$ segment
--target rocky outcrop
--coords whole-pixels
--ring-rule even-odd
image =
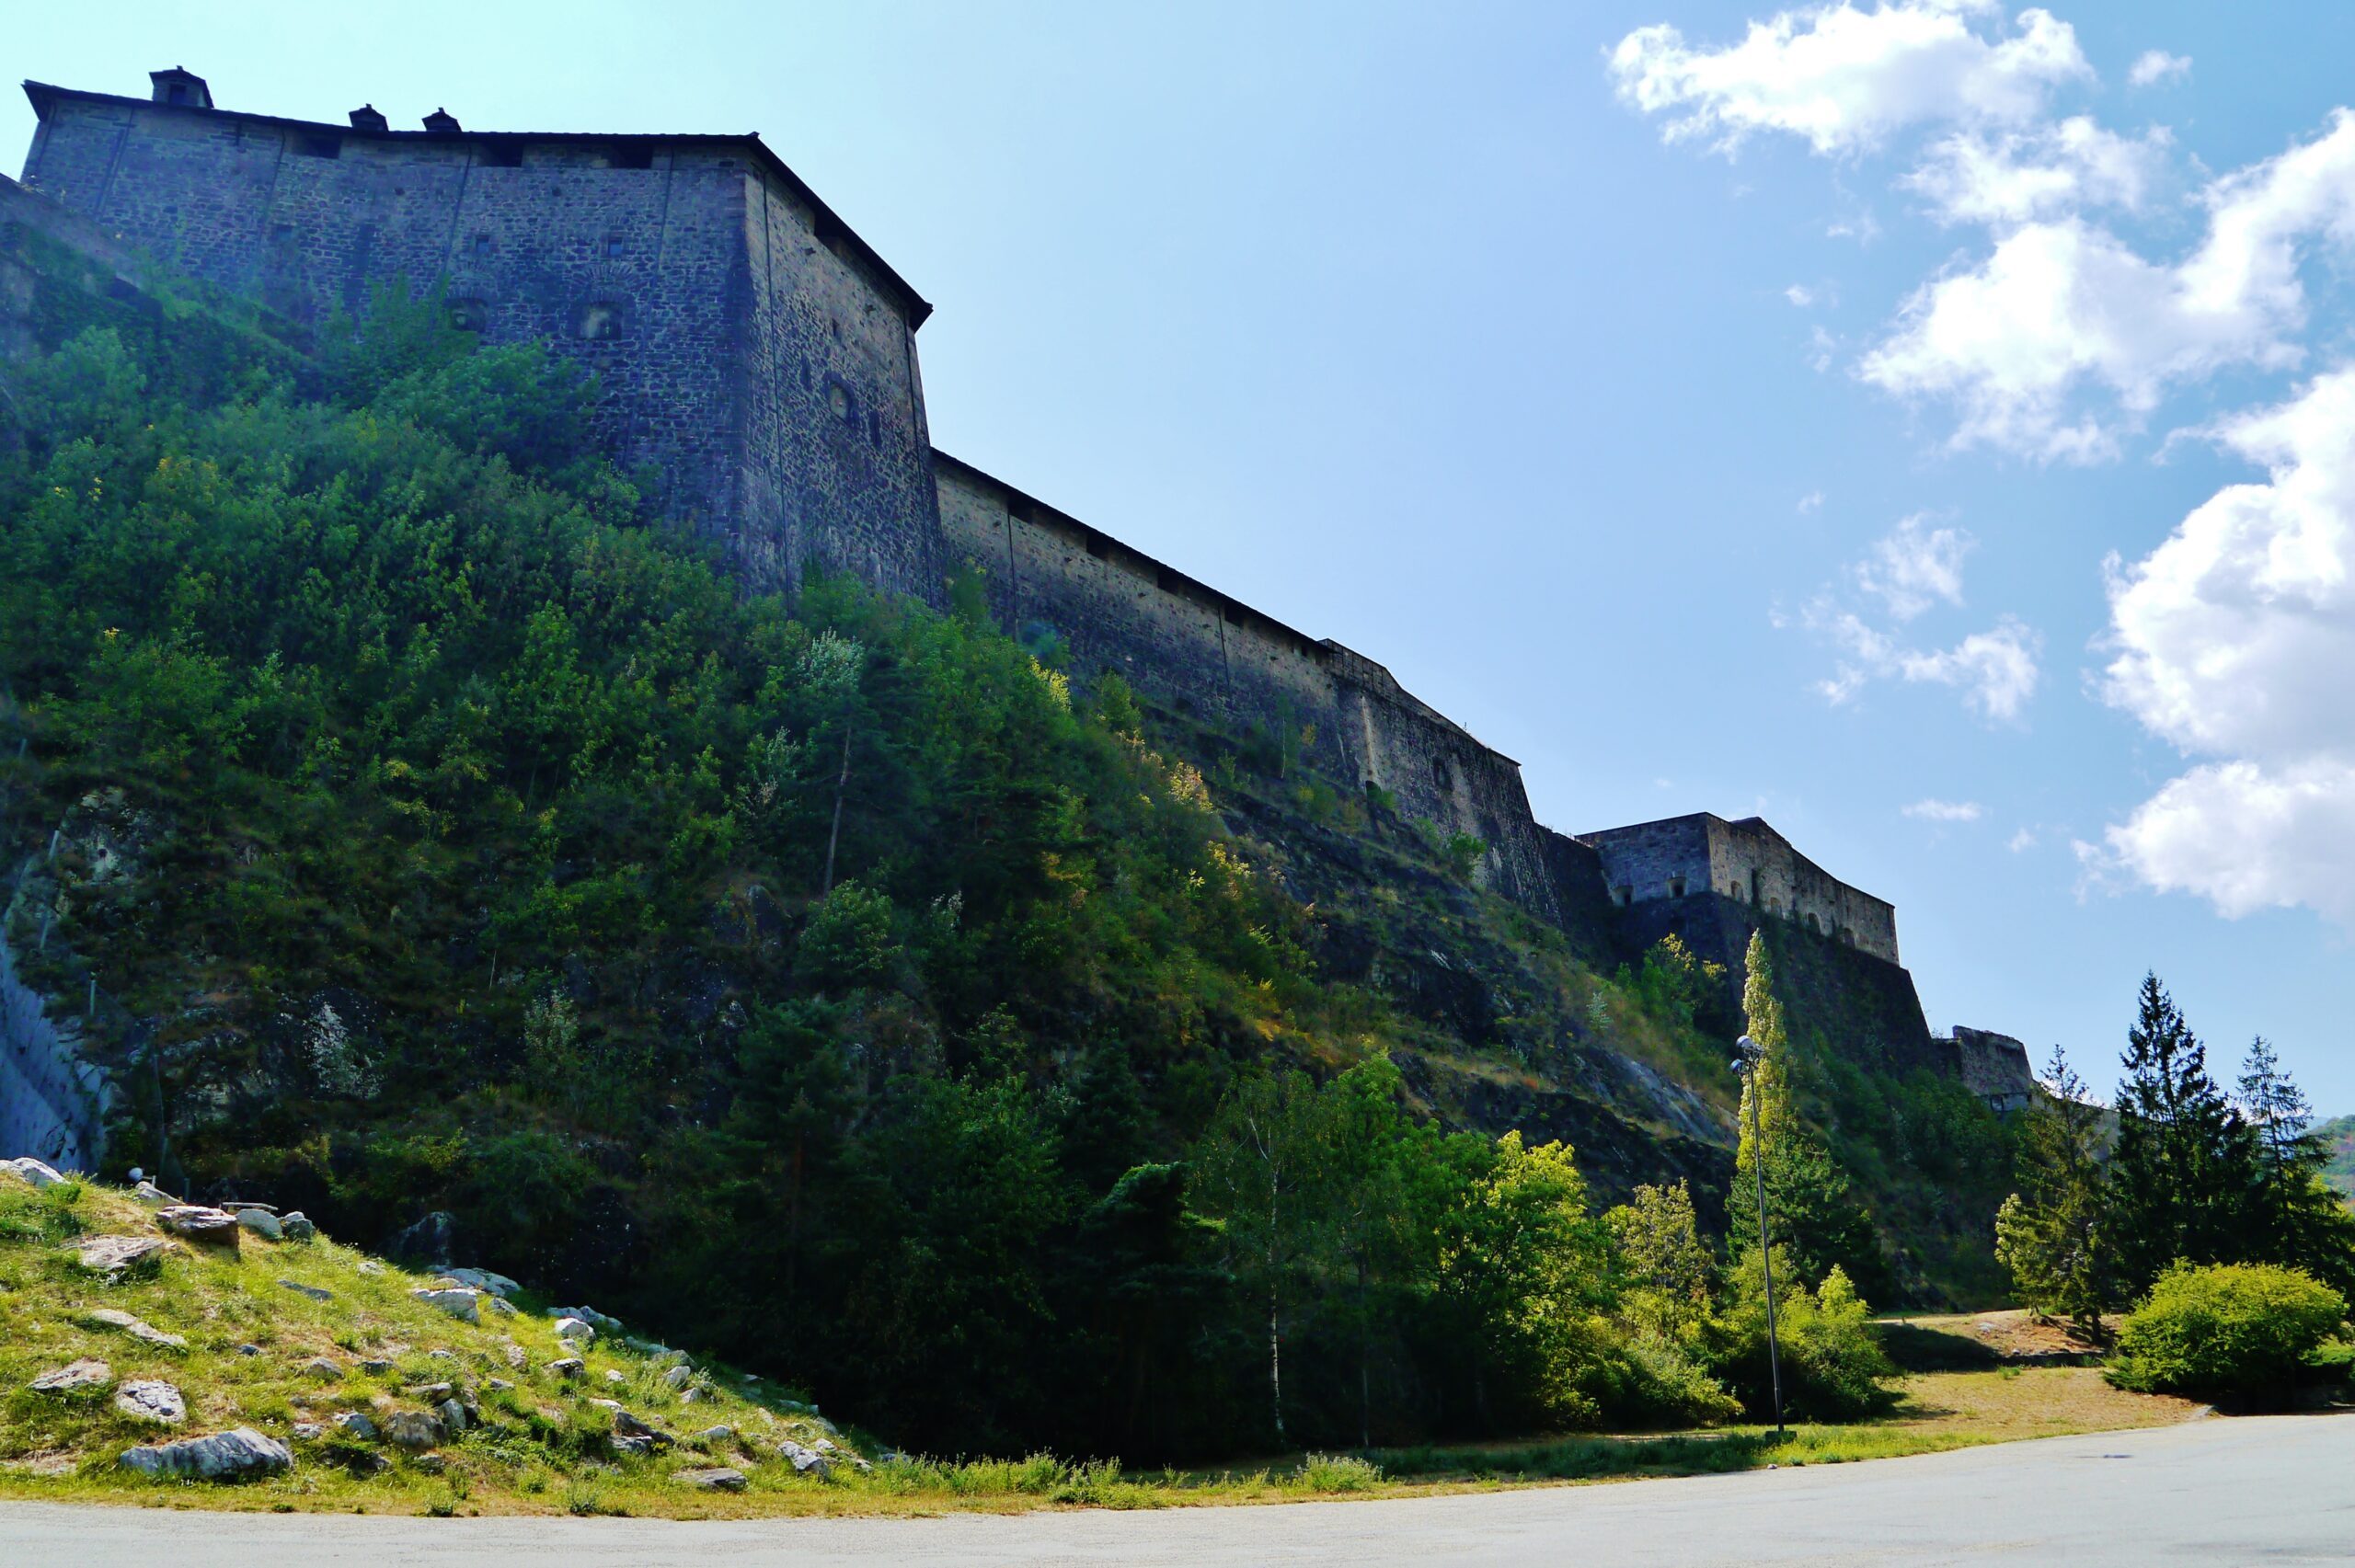
[[[284,1443],[241,1426],[230,1431],[164,1444],[133,1448],[121,1455],[121,1467],[155,1477],[232,1482],[285,1471],[293,1466],[293,1454]]]
[[[169,1425],[178,1425],[186,1419],[185,1402],[178,1389],[167,1382],[152,1379],[136,1379],[124,1382],[117,1391],[112,1402],[117,1412],[131,1419]]]

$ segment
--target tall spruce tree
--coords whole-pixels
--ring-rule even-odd
[[[2114,1268],[2105,1213],[2107,1197],[2101,1109],[2056,1044],[2045,1073],[2049,1093],[2037,1098],[2022,1119],[2016,1168],[2021,1185],[2003,1204],[1996,1219],[1996,1252],[2013,1276],[2021,1301],[2041,1315],[2066,1319],[2083,1337],[2097,1341],[2103,1333],[2101,1313],[2115,1303]]]
[[[2238,1081],[2240,1104],[2255,1139],[2258,1173],[2258,1215],[2262,1228],[2262,1257],[2267,1261],[2305,1269],[2343,1290],[2355,1287],[2355,1219],[2322,1178],[2330,1153],[2322,1139],[2311,1133],[2312,1108],[2305,1095],[2281,1064],[2269,1040],[2254,1037]]]
[[[2111,1173],[2112,1223],[2121,1284],[2129,1297],[2139,1297],[2177,1259],[2200,1264],[2245,1262],[2262,1251],[2257,1140],[2208,1071],[2203,1047],[2154,974],[2148,974],[2141,989],[2138,1018],[2121,1059],[2124,1070],[2116,1106],[2120,1124]]]

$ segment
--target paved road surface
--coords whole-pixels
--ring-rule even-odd
[[[367,1516],[236,1515],[0,1503],[0,1563],[83,1568],[253,1568],[276,1563],[590,1568],[718,1562],[732,1568],[790,1564],[1224,1564],[1395,1562],[1599,1568],[1603,1565],[2041,1563],[2098,1568],[2108,1565],[2355,1562],[2355,1415],[2206,1420],[2177,1427],[2024,1443],[1856,1465],[1447,1497],[1252,1507],[872,1519],[682,1523],[639,1520],[399,1519]]]

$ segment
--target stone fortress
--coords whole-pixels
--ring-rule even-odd
[[[373,290],[442,282],[454,322],[498,342],[543,339],[597,372],[602,431],[622,463],[658,474],[667,512],[718,539],[749,584],[790,589],[811,565],[940,605],[951,570],[978,565],[995,621],[1028,642],[1051,636],[1077,675],[1117,670],[1150,703],[1208,722],[1302,738],[1307,765],[1486,848],[1476,876],[1488,889],[1566,930],[1609,927],[1639,944],[1672,933],[1738,978],[1748,933],[1767,917],[1818,933],[1877,985],[1902,990],[1914,1031],[1957,1071],[1962,1047],[1929,1038],[1898,952],[1893,906],[1830,877],[1763,821],[1693,816],[1571,837],[1535,821],[1517,765],[1412,695],[1381,664],[1330,639],[1315,638],[933,447],[914,340],[932,307],[755,135],[534,133],[472,131],[441,109],[409,131],[366,106],[338,126],[216,107],[204,79],[179,68],[154,72],[144,98],[26,83],[38,120],[22,185],[82,223],[300,323],[364,309]],[[2017,1041],[1976,1051],[1983,1093],[2025,1094],[2031,1082]]]

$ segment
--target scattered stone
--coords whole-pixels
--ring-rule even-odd
[[[22,1157],[0,1162],[0,1170],[6,1170],[37,1188],[44,1188],[57,1185],[65,1179],[59,1172],[43,1162],[30,1157]]]
[[[651,1450],[653,1444],[649,1438],[615,1434],[609,1437],[610,1446],[618,1453],[636,1455],[644,1455]]]
[[[454,1391],[453,1385],[445,1381],[424,1384],[409,1391],[412,1396],[429,1404],[437,1404],[451,1397]]]
[[[55,1477],[72,1473],[77,1462],[72,1453],[61,1450],[27,1456],[19,1459],[0,1461],[0,1470],[40,1477]]]
[[[568,1356],[548,1363],[548,1370],[564,1379],[577,1378],[586,1371],[585,1363],[580,1358]]]
[[[324,1427],[318,1423],[306,1421],[294,1423],[292,1428],[293,1436],[300,1440],[316,1440],[324,1436]]]
[[[419,1452],[433,1448],[442,1440],[443,1434],[441,1422],[432,1414],[421,1412],[398,1412],[386,1416],[383,1428],[385,1439],[396,1447],[414,1452]]]
[[[362,1478],[375,1475],[389,1468],[391,1461],[380,1453],[366,1449],[344,1447],[328,1449],[324,1456],[328,1461],[339,1465],[353,1476]]]
[[[232,1480],[285,1471],[293,1465],[293,1454],[285,1444],[242,1426],[227,1432],[128,1449],[120,1458],[121,1467],[155,1476],[182,1477],[201,1480]]]
[[[263,1354],[263,1350],[260,1345],[252,1344],[244,1344],[236,1347],[237,1354],[247,1356],[258,1356]]]
[[[237,1251],[240,1230],[236,1218],[218,1208],[195,1205],[176,1205],[158,1209],[156,1222],[165,1230],[202,1244],[217,1246],[231,1251]]]
[[[604,1379],[607,1383],[615,1385],[620,1385],[626,1383],[626,1379],[625,1376],[618,1368],[608,1368],[604,1374]]]
[[[364,1275],[382,1275],[385,1271],[384,1265],[373,1259],[362,1261],[357,1266],[358,1272]]]
[[[511,1303],[494,1294],[485,1293],[481,1298],[481,1304],[492,1311],[494,1315],[511,1318],[518,1315],[518,1310]]]
[[[177,1249],[175,1243],[163,1237],[98,1236],[86,1239],[77,1243],[77,1260],[82,1269],[118,1277],[129,1273],[152,1271],[164,1254]]]
[[[521,1345],[510,1340],[504,1346],[505,1359],[511,1369],[520,1371],[526,1369],[529,1363],[527,1355]]]
[[[515,1384],[508,1379],[493,1377],[486,1379],[485,1386],[496,1391],[509,1391],[514,1390]]]
[[[446,1348],[437,1348],[426,1352],[429,1358],[446,1361],[456,1361],[457,1357],[454,1352]]]
[[[470,1289],[422,1288],[411,1290],[411,1294],[415,1299],[439,1309],[453,1317],[469,1323],[478,1323],[477,1293]]]
[[[337,1381],[341,1379],[344,1374],[341,1367],[330,1357],[318,1356],[303,1363],[297,1369],[301,1374],[321,1381]]]
[[[646,1438],[660,1447],[671,1447],[674,1441],[672,1437],[626,1410],[616,1406],[614,1412],[614,1429],[617,1434],[627,1436]]]
[[[511,1296],[522,1288],[515,1280],[495,1272],[469,1267],[456,1267],[441,1270],[442,1276],[455,1282],[502,1299]]]
[[[377,1427],[366,1413],[355,1411],[342,1413],[331,1417],[331,1423],[343,1436],[361,1441],[373,1441],[378,1436]]]
[[[837,1452],[836,1446],[830,1440],[821,1436],[811,1446],[821,1454],[831,1456]]]
[[[333,1293],[327,1289],[281,1278],[277,1283],[282,1288],[316,1301],[324,1302],[333,1299]]]
[[[442,1455],[429,1452],[417,1455],[412,1461],[417,1469],[427,1474],[439,1474],[443,1471],[446,1462]]]
[[[447,1432],[454,1434],[465,1431],[468,1425],[468,1416],[465,1408],[455,1398],[446,1398],[435,1407]]]
[[[35,1377],[29,1385],[34,1391],[49,1393],[68,1393],[88,1389],[109,1387],[113,1381],[113,1375],[109,1363],[88,1358],[82,1358]]]
[[[274,1217],[278,1214],[278,1207],[273,1204],[258,1200],[231,1198],[218,1202],[216,1207],[234,1214],[251,1209]]]
[[[112,1403],[118,1412],[131,1418],[166,1425],[178,1425],[186,1419],[185,1403],[180,1391],[169,1382],[149,1379],[136,1379],[124,1382],[116,1391]]]
[[[135,1201],[151,1207],[157,1207],[174,1205],[178,1201],[164,1192],[150,1181],[141,1180],[133,1189],[132,1195]]]
[[[683,1470],[676,1473],[675,1480],[682,1484],[696,1489],[709,1491],[743,1492],[748,1481],[742,1471],[729,1466]]]
[[[241,1227],[272,1242],[283,1241],[283,1227],[276,1216],[258,1207],[247,1207],[236,1211],[236,1221]]]
[[[681,1393],[679,1402],[683,1404],[690,1404],[701,1402],[706,1396],[706,1391],[699,1387],[689,1387]]]
[[[672,1366],[665,1372],[662,1379],[665,1385],[673,1391],[684,1389],[693,1379],[692,1369],[684,1364]]]
[[[780,1451],[798,1473],[811,1474],[821,1480],[830,1476],[831,1467],[829,1460],[815,1450],[788,1438],[780,1441]]]
[[[91,1310],[82,1315],[86,1324],[117,1330],[143,1342],[163,1347],[185,1349],[188,1343],[183,1336],[158,1330],[130,1313],[109,1308]]]
[[[360,1368],[363,1373],[373,1376],[381,1376],[394,1371],[394,1364],[390,1359],[377,1358],[364,1358],[358,1363]]]
[[[281,1216],[281,1225],[286,1240],[306,1242],[316,1240],[317,1233],[316,1225],[299,1210]]]
[[[709,1446],[732,1442],[736,1436],[735,1429],[728,1424],[718,1424],[695,1434],[691,1440],[698,1444]]]
[[[577,1343],[583,1345],[593,1343],[597,1333],[595,1328],[584,1319],[568,1316],[557,1321],[555,1327],[555,1333],[559,1340]]]
[[[624,1327],[619,1321],[591,1308],[590,1307],[548,1308],[546,1314],[552,1319],[573,1319],[585,1322],[603,1333],[620,1333]]]

